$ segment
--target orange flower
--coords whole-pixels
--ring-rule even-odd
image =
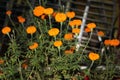
[[[29,49],[33,50],[37,48],[38,47],[38,43],[36,42],[33,43],[33,44],[29,46]]]
[[[73,28],[75,26],[80,26],[82,23],[82,21],[78,19],[76,19],[74,20],[69,22],[69,25]]]
[[[75,12],[71,11],[73,12],[66,12],[66,16],[69,18],[74,18],[75,16]]]
[[[12,13],[11,9],[10,11],[9,9],[7,12],[6,10],[6,15],[10,16]]]
[[[49,30],[48,33],[50,36],[54,36],[58,35],[59,31],[59,29],[57,28],[53,28]]]
[[[73,21],[76,26],[80,26],[82,23],[82,21],[78,19],[77,19],[73,20]]]
[[[69,24],[73,29],[75,25],[74,21],[70,21]]]
[[[66,55],[71,54],[73,54],[73,51],[69,50],[65,50],[65,52],[64,52]]]
[[[73,34],[72,33],[68,33],[64,35],[64,39],[67,40],[72,40],[73,38]]]
[[[36,6],[33,11],[33,14],[38,17],[42,15],[44,13],[44,9],[46,9],[42,6]]]
[[[11,28],[7,26],[3,28],[2,31],[3,34],[9,34],[7,33],[11,32]]]
[[[55,47],[59,47],[62,46],[62,41],[55,41],[54,44]]]
[[[89,54],[89,59],[93,61],[97,60],[97,58],[98,60],[100,56],[99,55],[99,54],[91,52]]]
[[[65,14],[63,13],[57,13],[55,17],[56,22],[64,22],[66,19],[67,18]]]
[[[105,35],[103,31],[98,31],[97,35],[103,37]]]
[[[92,29],[96,27],[96,24],[94,23],[91,23],[87,24],[87,27],[91,29]]]
[[[25,21],[25,18],[21,17],[23,16],[19,16],[17,17],[19,22],[22,23],[26,22]]]
[[[34,26],[31,26],[27,27],[26,31],[28,34],[32,34],[36,32],[36,27]]]
[[[89,33],[90,31],[91,33],[91,29],[89,28],[85,28],[85,32]]]
[[[4,64],[4,60],[0,59],[0,64]]]
[[[113,46],[118,46],[120,43],[120,41],[117,39],[113,39],[110,41],[110,45]]]
[[[46,8],[44,11],[45,14],[50,15],[55,11],[51,8]]]
[[[27,63],[23,63],[22,66],[23,69],[27,69],[28,68],[28,64]]]
[[[73,30],[72,28],[72,33],[79,34],[80,30],[81,29],[75,28]]]
[[[105,39],[104,44],[108,46],[109,44],[110,46],[110,41],[112,40],[106,40]]]
[[[44,15],[41,15],[41,19],[44,20],[46,16],[47,15],[42,14]]]

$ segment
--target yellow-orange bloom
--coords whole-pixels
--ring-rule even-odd
[[[69,24],[73,29],[75,25],[74,21],[70,21]]]
[[[94,23],[90,23],[86,25],[88,26],[87,27],[91,29],[96,28],[96,24]]]
[[[38,17],[42,15],[44,13],[44,9],[46,9],[42,6],[36,6],[33,11],[33,14]]]
[[[23,16],[18,16],[17,18],[20,23],[24,23],[25,22],[25,18],[21,17]]]
[[[77,19],[73,20],[73,21],[76,26],[80,26],[82,23],[82,21],[78,19]]]
[[[11,28],[7,26],[3,28],[2,31],[3,34],[9,34],[7,33],[11,32]]]
[[[33,50],[37,48],[38,47],[38,43],[36,42],[33,43],[33,44],[29,46],[29,49]]]
[[[89,28],[85,28],[85,32],[89,33],[90,31],[91,33],[91,29]]]
[[[28,34],[32,34],[36,32],[36,30],[37,30],[35,26],[30,26],[28,27],[27,27],[26,31]]]
[[[93,61],[94,61],[100,58],[99,54],[91,52],[89,54],[89,59]]]
[[[71,11],[73,12],[66,12],[67,17],[70,18],[74,18],[75,16],[75,12]]]
[[[55,17],[56,22],[64,22],[65,21],[67,17],[66,14],[62,13],[57,13]]]
[[[104,43],[106,46],[110,45],[111,40],[105,40]]]
[[[58,35],[59,31],[59,29],[57,28],[53,28],[49,30],[48,33],[50,36],[54,36]]]
[[[73,51],[69,50],[65,50],[65,52],[64,52],[66,55],[71,54],[73,54]]]
[[[105,35],[103,31],[98,31],[97,35],[103,37]]]
[[[4,64],[5,61],[1,59],[0,60],[0,64]]]
[[[78,28],[73,28],[72,31],[72,33],[79,34],[80,33],[80,29]]]
[[[11,9],[10,11],[9,9],[7,12],[6,10],[6,15],[10,16],[12,13]]]
[[[62,41],[55,41],[54,44],[55,47],[59,47],[62,46]]]
[[[113,46],[118,46],[120,43],[120,41],[117,39],[113,39],[110,41],[110,45]]]
[[[73,38],[73,34],[72,33],[68,33],[64,35],[64,39],[67,40],[72,40]]]
[[[46,8],[44,11],[44,12],[46,15],[50,15],[54,12],[53,8]]]

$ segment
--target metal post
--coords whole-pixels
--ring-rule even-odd
[[[86,20],[88,13],[90,5],[90,0],[88,0],[88,3],[85,8],[84,15],[83,14],[82,24],[80,30],[81,30],[78,37],[79,43],[81,43],[83,33],[86,22]]]

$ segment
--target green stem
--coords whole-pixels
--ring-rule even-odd
[[[82,54],[83,54],[87,47],[92,37],[93,31],[93,29],[91,29],[90,37],[89,38],[82,52]]]
[[[89,68],[88,67],[88,71],[89,73],[94,63],[94,60],[93,60]]]
[[[29,80],[29,76],[31,76],[31,74],[32,74],[34,70],[34,66],[33,65],[32,70],[29,75],[27,79],[28,80]]]
[[[60,22],[60,38],[61,40],[62,32],[62,28],[63,22]]]
[[[51,15],[47,15],[49,16],[49,22],[50,28],[52,28],[51,19]]]
[[[61,47],[58,47],[59,57],[61,57],[60,48]]]
[[[69,18],[67,26],[66,34],[68,31],[69,23],[71,20],[71,18]]]

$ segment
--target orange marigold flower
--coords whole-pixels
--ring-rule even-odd
[[[27,63],[23,63],[22,66],[23,69],[27,69],[28,68],[28,64]]]
[[[10,11],[9,9],[7,12],[6,10],[6,15],[10,16],[12,13],[11,9]]]
[[[103,31],[98,31],[97,35],[103,37],[105,35]]]
[[[91,29],[89,28],[85,28],[85,32],[89,33],[90,31],[91,33]]]
[[[44,15],[41,15],[41,19],[44,20],[46,16],[47,15],[42,14]]]
[[[7,26],[3,28],[2,31],[3,34],[9,34],[7,33],[11,32],[11,28]]]
[[[50,15],[54,12],[53,8],[46,8],[44,11],[45,14]]]
[[[74,18],[75,16],[75,12],[71,11],[73,12],[66,12],[67,17],[70,18]]]
[[[76,26],[80,26],[82,23],[82,21],[78,19],[77,19],[73,20],[73,21]]]
[[[72,31],[72,33],[79,34],[80,30],[79,28],[73,28]]]
[[[18,16],[17,18],[20,23],[24,23],[25,22],[25,18],[21,17],[23,16]]]
[[[66,14],[62,13],[57,13],[55,17],[56,22],[64,22],[65,21],[67,17],[66,18]]]
[[[72,33],[68,33],[64,35],[64,39],[67,40],[72,40],[73,38],[73,34]]]
[[[89,59],[93,61],[94,61],[100,58],[99,54],[91,52],[89,54]]]
[[[110,41],[110,45],[113,46],[118,46],[120,43],[120,41],[117,39],[113,39]]]
[[[33,11],[33,14],[38,17],[42,15],[44,13],[44,9],[46,9],[42,6],[36,6]]]
[[[70,21],[69,24],[73,29],[75,25],[74,21]]]
[[[4,64],[4,60],[0,59],[0,64]]]
[[[62,41],[55,41],[54,44],[55,47],[59,47],[62,46]]]
[[[90,23],[86,25],[88,26],[87,27],[91,29],[96,28],[96,24],[94,23]]]
[[[59,29],[57,28],[53,28],[49,30],[48,33],[50,36],[54,36],[58,35],[59,31]]]
[[[36,32],[36,30],[37,30],[35,26],[30,26],[28,27],[27,27],[26,31],[28,34],[32,34]]]
[[[105,39],[104,44],[108,46],[109,45],[110,45],[111,40],[106,40]]]
[[[38,47],[38,43],[36,42],[33,43],[33,44],[29,46],[29,49],[33,50],[37,48]]]
[[[65,52],[64,52],[66,55],[71,54],[73,54],[73,51],[69,50],[65,50]]]

